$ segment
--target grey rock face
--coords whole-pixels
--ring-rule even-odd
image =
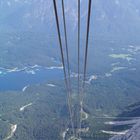
[[[109,140],[140,140],[140,120],[138,123],[134,125],[132,129],[129,129],[131,130],[124,135],[119,136],[115,136]]]

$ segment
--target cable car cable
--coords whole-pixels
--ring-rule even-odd
[[[71,125],[73,133],[74,133],[74,130],[72,118],[72,114],[70,102],[70,94],[68,86],[67,78],[65,64],[63,51],[61,37],[59,25],[59,21],[58,17],[57,8],[56,2],[57,1],[53,0],[54,9],[56,21],[57,29],[58,34],[59,44],[61,55],[62,62],[64,75],[65,79],[66,89],[68,94],[67,98],[68,102],[68,105],[70,116]]]
[[[89,43],[89,34],[90,24],[91,10],[91,6],[92,0],[89,0],[88,9],[88,13],[87,26],[86,41],[85,55],[84,60],[84,70],[83,75],[84,73],[83,77],[82,86],[81,97],[82,95],[80,106],[81,104],[80,117],[80,126],[82,127],[81,123],[82,125],[82,118],[83,104],[84,96],[85,84],[86,78],[87,64],[88,49]],[[81,133],[80,134],[81,136]]]

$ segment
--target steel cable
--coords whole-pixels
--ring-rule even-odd
[[[57,29],[58,34],[59,44],[61,55],[62,62],[64,75],[65,79],[66,88],[67,92],[67,97],[69,112],[70,116],[70,120],[73,133],[74,133],[74,129],[72,116],[72,112],[70,102],[70,94],[68,84],[66,70],[64,58],[63,49],[62,45],[61,36],[59,25],[59,22],[57,10],[56,0],[53,0],[54,9],[56,21]]]

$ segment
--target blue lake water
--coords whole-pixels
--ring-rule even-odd
[[[25,86],[30,85],[42,83],[46,82],[47,83],[49,81],[53,81],[58,79],[62,79],[63,77],[63,72],[61,68],[47,68],[39,67],[37,68],[28,68],[21,70],[14,70],[12,71],[8,70],[0,69],[0,91],[15,90],[22,90]]]

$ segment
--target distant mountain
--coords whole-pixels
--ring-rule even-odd
[[[93,0],[92,7],[91,31],[91,35],[98,39],[109,39],[107,40],[116,39],[139,39],[140,27],[140,0],[111,0],[113,1],[108,0],[104,1],[105,0]],[[55,35],[56,31],[55,24],[52,0],[39,0],[41,1],[35,0],[0,0],[0,31],[45,31],[49,35]],[[77,29],[77,3],[73,0],[65,0],[66,10],[67,21],[67,25],[70,36],[74,34]],[[82,35],[84,34],[87,16],[87,5],[89,1],[81,0],[81,21]],[[61,12],[62,14],[61,7],[61,1],[57,1],[60,19],[62,19]]]

